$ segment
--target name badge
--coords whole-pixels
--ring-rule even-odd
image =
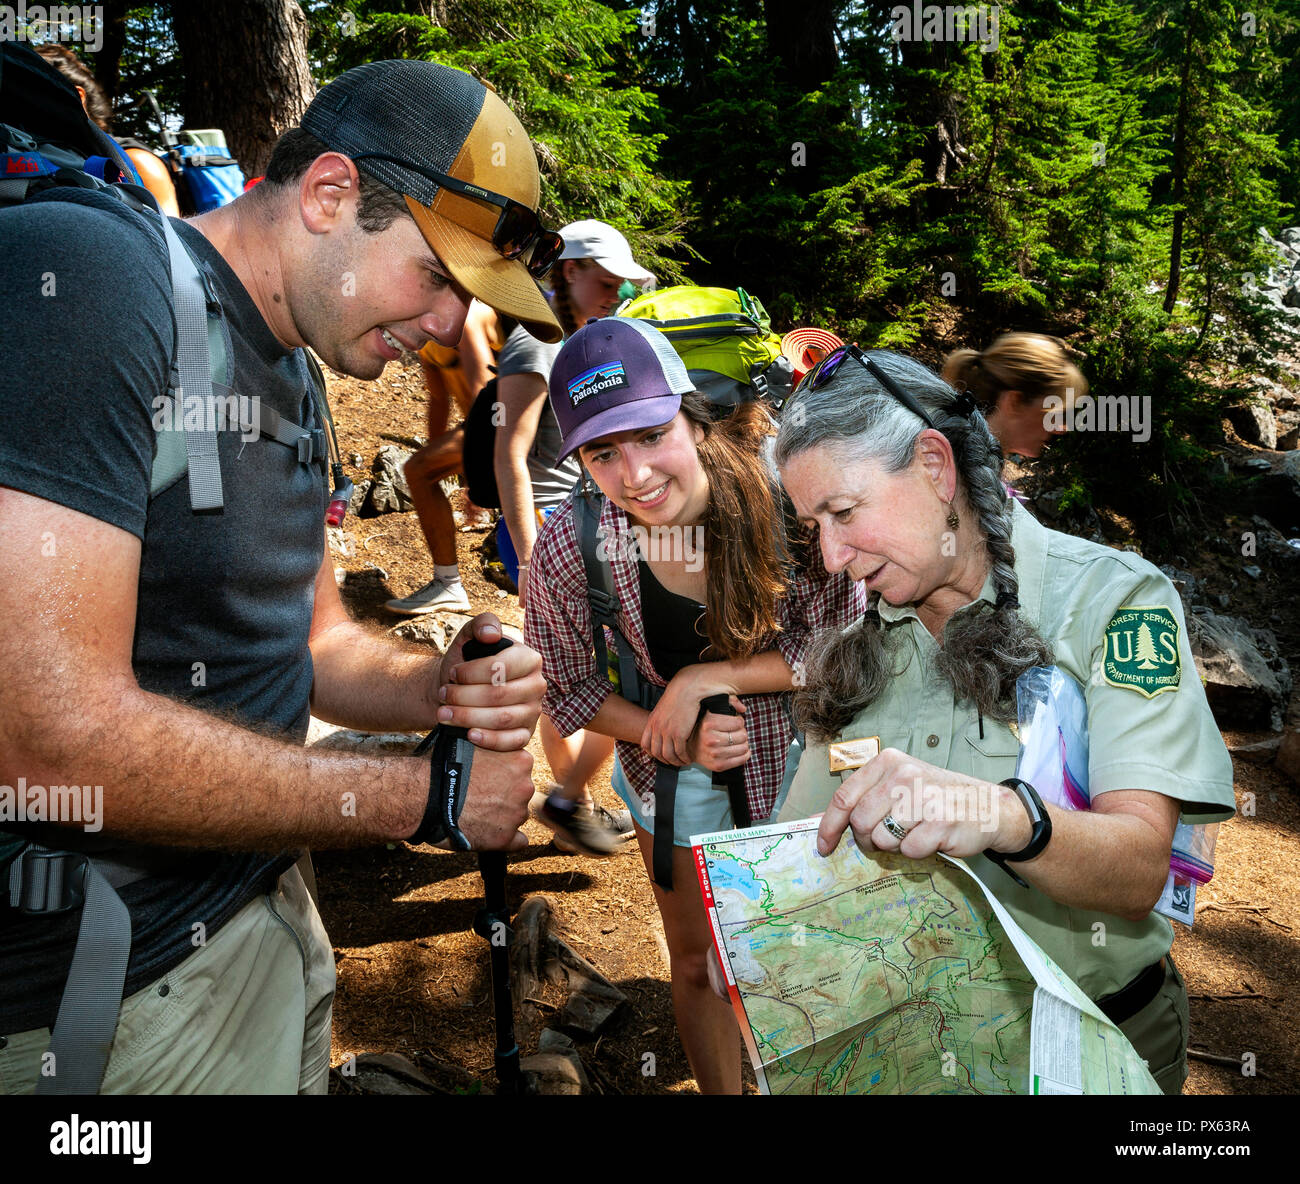
[[[831,773],[860,768],[881,751],[880,738],[877,736],[864,738],[846,740],[832,743],[829,747],[829,765]]]

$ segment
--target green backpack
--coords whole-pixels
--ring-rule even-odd
[[[641,318],[663,332],[683,360],[698,389],[716,406],[731,407],[759,399],[766,399],[777,413],[792,390],[793,368],[782,353],[780,336],[772,331],[769,318],[760,301],[742,289],[678,286],[645,294],[620,307],[616,315]]]

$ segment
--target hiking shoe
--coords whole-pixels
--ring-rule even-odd
[[[462,584],[452,588],[441,580],[435,579],[406,597],[390,600],[385,604],[388,611],[403,615],[415,615],[442,610],[470,611],[470,603]]]
[[[547,797],[533,816],[555,833],[555,843],[560,849],[569,853],[601,857],[611,855],[620,849],[633,834],[630,813],[625,810],[611,812],[600,806],[580,805],[569,811],[555,804],[551,797]]]

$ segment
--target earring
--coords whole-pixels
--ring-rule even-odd
[[[960,520],[956,511],[952,504],[953,503],[949,503],[948,512],[946,519],[946,525],[950,531],[956,531],[960,525]]]

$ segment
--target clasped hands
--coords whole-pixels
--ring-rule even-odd
[[[640,741],[641,747],[658,761],[675,766],[698,764],[715,773],[746,764],[751,754],[744,718],[746,707],[730,687],[709,679],[707,664],[685,668],[670,680],[659,702],[651,712]],[[739,713],[733,716],[709,712],[700,715],[701,701],[709,696],[727,692],[731,706]]]

